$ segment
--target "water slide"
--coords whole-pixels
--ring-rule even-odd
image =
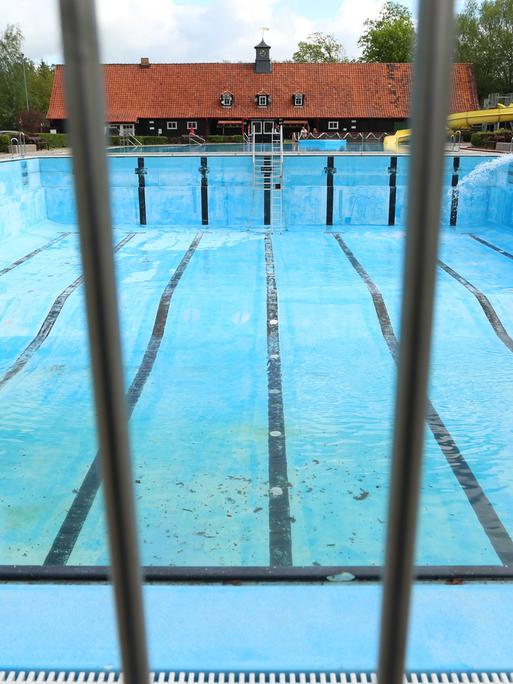
[[[467,112],[455,113],[448,116],[448,128],[455,130],[463,128],[468,128],[476,124],[506,122],[513,121],[513,104],[507,106],[500,104],[495,108],[491,109],[475,110]],[[394,135],[385,136],[384,141],[384,150],[397,150],[398,146],[409,141],[411,133],[411,129],[398,130]]]

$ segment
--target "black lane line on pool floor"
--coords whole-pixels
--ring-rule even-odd
[[[66,564],[72,552],[98,491],[101,481],[99,458],[99,452],[97,452],[55,538],[44,564],[58,566]],[[171,302],[174,292],[202,237],[200,232],[194,238],[179,264],[162,292],[156,314],[153,329],[142,360],[126,395],[128,419],[130,418],[143,390],[145,384],[154,366],[164,334]]]
[[[325,167],[326,179],[326,225],[330,226],[333,225],[333,214],[334,192],[334,179],[333,177],[335,172],[334,161],[334,156],[327,156],[327,166]]]
[[[490,242],[474,234],[470,234],[469,237],[487,247],[491,249],[508,258],[513,260],[513,254],[507,251],[502,248],[497,246]]]
[[[459,179],[460,157],[454,157],[453,162],[453,171],[451,181],[451,188],[452,186],[451,195],[450,222],[450,226],[456,226],[457,222],[458,204],[459,196],[459,192],[457,188]]]
[[[426,408],[426,421],[437,443],[469,501],[479,521],[503,565],[508,566],[513,564],[513,541],[490,501],[484,492],[472,470],[428,397]],[[356,258],[338,232],[334,237],[347,258],[355,270],[364,282],[371,295],[383,336],[394,360],[397,365],[399,358],[399,344],[395,335],[384,299],[377,287],[361,264]]]
[[[208,225],[208,172],[209,174],[208,165],[208,157],[201,157],[201,162],[200,166],[199,171],[201,175],[201,207],[202,225]]]
[[[439,258],[438,263],[440,268],[471,292],[477,300],[490,324],[495,333],[502,343],[507,347],[509,351],[513,353],[513,340],[508,333],[493,306],[485,294]]]
[[[292,566],[291,521],[289,499],[289,485],[287,463],[280,349],[278,299],[275,274],[273,250],[271,234],[267,233],[264,238],[266,279],[267,343],[268,420],[269,487],[269,537],[270,567]]]
[[[82,283],[85,275],[81,275],[60,293],[53,303],[42,324],[38,332],[24,350],[17,358],[0,379],[0,390],[9,381],[22,370],[49,335],[66,301],[69,297]],[[114,247],[114,252],[116,252],[135,236],[136,232],[130,232]]]
[[[49,248],[54,244],[62,240],[71,234],[71,232],[62,232],[55,238],[46,243],[40,247],[20,258],[15,261],[8,266],[0,270],[0,276],[2,276],[13,270],[13,269],[29,260],[33,257]]]
[[[139,156],[138,160],[138,164],[137,168],[135,172],[138,176],[138,191],[139,213],[139,221],[140,225],[146,225],[147,221],[146,216],[145,184],[145,175],[148,173],[144,167],[144,158]]]
[[[389,175],[389,202],[388,225],[393,227],[395,224],[396,207],[397,183],[397,156],[392,156],[390,159],[390,165],[388,169]]]

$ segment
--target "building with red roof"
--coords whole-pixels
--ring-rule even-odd
[[[412,72],[412,64],[344,63],[272,63],[270,57],[270,47],[262,41],[255,47],[256,55],[254,63],[227,63],[153,64],[146,57],[138,64],[106,64],[104,68],[108,122],[119,127],[121,131],[138,135],[154,135],[177,136],[184,134],[192,127],[201,135],[239,133],[253,124],[257,132],[270,132],[275,123],[282,123],[289,131],[305,125],[320,132],[389,132],[404,125],[409,115]],[[454,64],[450,109],[452,113],[480,108],[472,64]],[[65,130],[66,112],[63,73],[63,67],[57,65],[47,117],[53,128],[59,131]]]

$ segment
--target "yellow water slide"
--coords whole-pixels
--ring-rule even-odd
[[[507,106],[500,104],[495,108],[491,109],[475,110],[467,112],[457,113],[449,115],[447,123],[449,129],[455,130],[463,128],[469,128],[474,125],[485,123],[495,123],[513,121],[513,104]],[[398,130],[394,135],[385,136],[384,141],[384,150],[397,150],[398,146],[409,141],[411,134],[411,129]]]

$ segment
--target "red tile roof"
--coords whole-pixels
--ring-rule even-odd
[[[142,67],[137,64],[109,64],[104,66],[107,97],[108,122],[134,122],[138,119],[221,118],[261,118],[263,110],[255,105],[255,94],[262,92],[271,95],[271,105],[264,110],[267,118],[407,118],[412,77],[412,64],[379,64],[357,63],[317,64],[273,63],[271,74],[255,74],[253,63],[193,63],[189,64],[153,64],[149,67]],[[451,112],[469,111],[479,107],[472,65],[457,63],[454,67]],[[63,68],[59,65],[56,69],[47,117],[54,120],[67,118],[64,103]],[[234,105],[227,109],[220,105],[220,94],[226,90],[234,94]],[[295,93],[305,93],[304,107],[294,107],[291,96]]]

